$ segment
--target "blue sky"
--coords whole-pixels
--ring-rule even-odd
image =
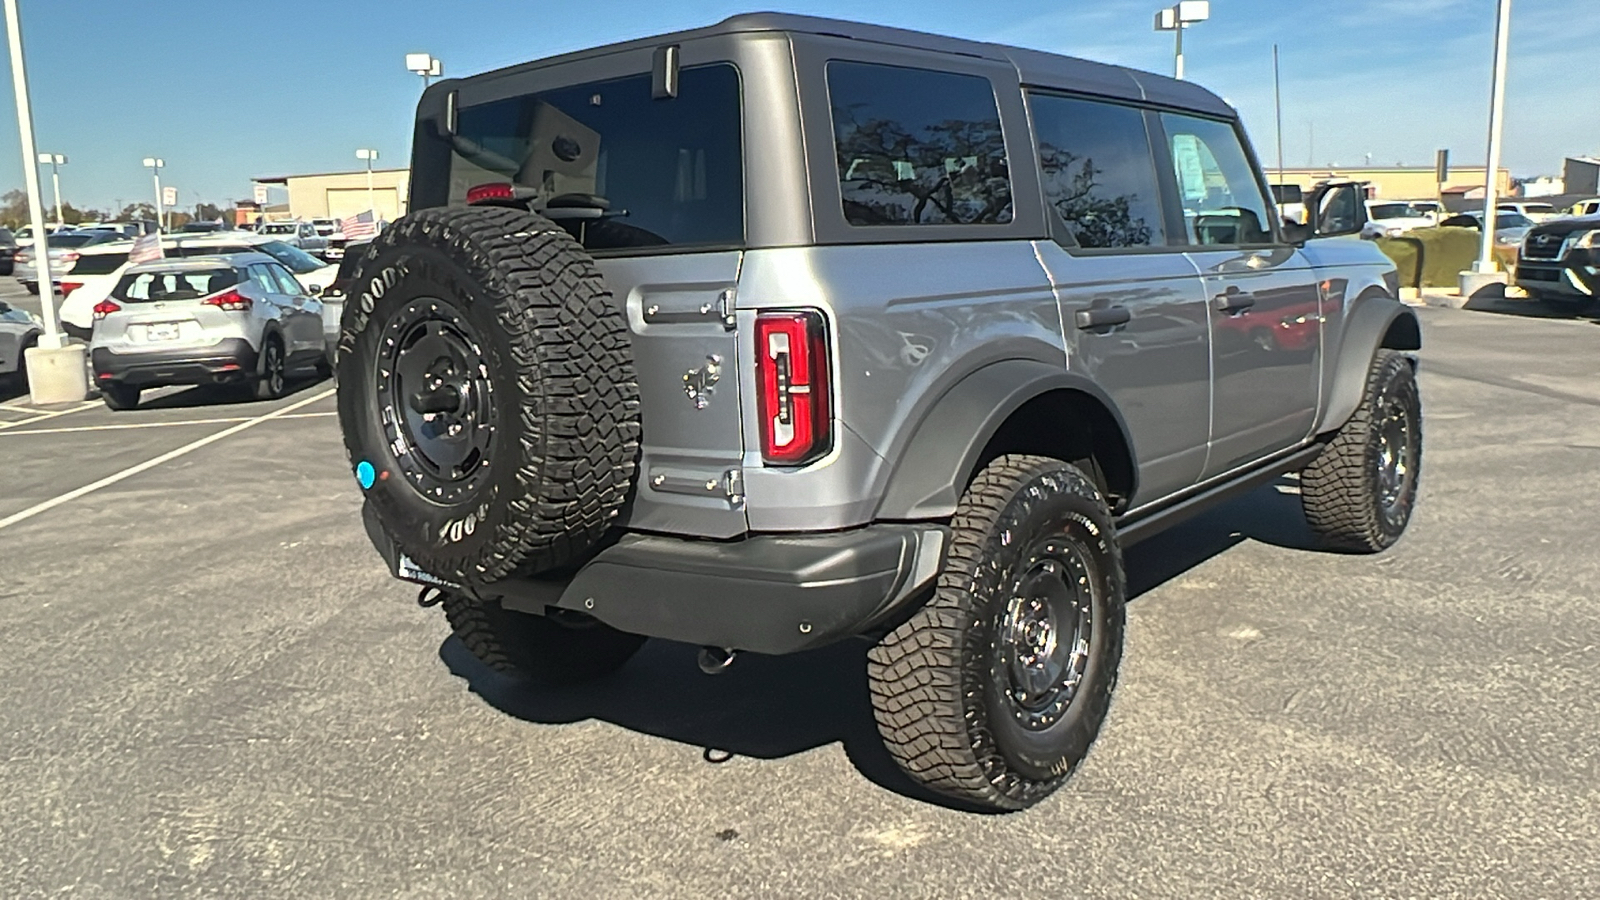
[[[70,155],[62,174],[65,197],[74,204],[100,207],[149,198],[153,191],[141,158],[156,154],[168,161],[163,182],[180,187],[180,206],[248,197],[252,175],[357,169],[356,147],[377,147],[384,165],[404,165],[409,149],[410,119],[421,81],[403,69],[404,52],[428,51],[444,60],[447,75],[469,74],[584,46],[710,23],[733,13],[762,7],[847,18],[1008,43],[1164,72],[1171,68],[1172,36],[1151,31],[1152,12],[1165,0],[985,0],[975,4],[879,0],[871,5],[830,0],[750,5],[714,0],[548,2],[543,0],[149,0],[20,0],[40,149]],[[1188,75],[1240,107],[1266,165],[1274,159],[1270,45],[1280,43],[1284,84],[1285,157],[1289,165],[1309,164],[1309,130],[1315,125],[1315,164],[1397,163],[1430,164],[1435,147],[1448,147],[1459,164],[1484,159],[1495,0],[1212,0],[1212,18],[1187,35]],[[1514,9],[1505,162],[1518,176],[1558,172],[1563,155],[1600,152],[1600,0],[1519,0]],[[7,72],[0,122],[0,191],[21,186],[23,174]]]

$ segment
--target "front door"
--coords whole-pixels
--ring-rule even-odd
[[[1131,106],[1035,92],[1029,98],[1046,198],[1057,240],[1038,243],[1037,253],[1058,295],[1070,367],[1105,388],[1125,421],[1141,476],[1133,507],[1194,485],[1203,471],[1209,434],[1211,395],[1207,302],[1192,263],[1170,237],[1160,198],[1158,172],[1149,137],[1155,115]]]
[[[1234,123],[1165,112],[1159,116],[1170,156],[1190,259],[1202,278],[1211,326],[1211,362],[1214,381],[1211,444],[1203,476],[1210,478],[1305,440],[1311,433],[1319,399],[1322,320],[1316,274],[1304,256],[1282,239],[1257,170]]]

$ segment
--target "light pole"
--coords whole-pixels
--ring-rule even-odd
[[[442,61],[433,57],[428,53],[407,53],[405,57],[406,69],[422,77],[424,91],[429,86],[431,78],[441,77],[442,73]]]
[[[55,287],[50,264],[44,213],[37,166],[24,165],[25,188],[29,207],[29,220],[35,236],[34,255],[39,280],[43,323],[43,331],[37,346],[24,351],[31,400],[37,404],[83,400],[88,390],[84,344],[67,345],[59,328],[56,316]],[[23,161],[38,156],[34,133],[17,0],[4,0],[4,13]]]
[[[1474,273],[1485,274],[1497,272],[1499,267],[1493,257],[1497,215],[1498,186],[1497,177],[1502,151],[1502,136],[1511,6],[1511,0],[1499,0],[1496,32],[1489,126],[1488,159],[1486,172],[1485,205],[1480,255],[1474,266]]]
[[[55,201],[56,221],[58,226],[63,225],[62,201],[58,167],[67,163],[69,158],[65,155],[40,152],[38,156],[39,163],[49,163],[52,167],[52,178]]]
[[[1184,76],[1183,34],[1188,26],[1209,19],[1209,0],[1181,0],[1172,7],[1158,11],[1155,16],[1154,30],[1159,31],[1175,31],[1175,78],[1182,80]]]
[[[378,218],[376,213],[373,168],[373,162],[379,158],[379,152],[375,149],[360,148],[356,152],[356,159],[366,161],[367,183],[367,188],[369,203],[369,208],[375,226]]]
[[[150,157],[143,159],[143,165],[152,170],[153,174],[158,230],[164,229],[164,209],[162,191],[159,174],[165,164],[163,159]]]

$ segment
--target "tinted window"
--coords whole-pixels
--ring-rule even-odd
[[[853,225],[1003,224],[1012,221],[1012,204],[1006,155],[994,93],[987,78],[863,63],[832,61],[826,68],[844,216]]]
[[[267,224],[260,229],[260,233],[272,235],[294,235],[298,227],[292,224]]]
[[[46,246],[52,248],[72,248],[81,246],[90,243],[96,236],[88,233],[73,233],[71,234],[54,234],[46,236]]]
[[[1187,240],[1194,245],[1247,245],[1273,242],[1267,203],[1254,170],[1232,123],[1166,113],[1160,116],[1168,138],[1180,200],[1183,206]]]
[[[1133,108],[1093,101],[1038,95],[1029,98],[1037,135],[1040,166],[1047,202],[1083,248],[1110,248],[1165,244],[1157,176],[1142,111]]]
[[[118,253],[86,254],[80,256],[72,270],[73,276],[92,275],[103,275],[110,274],[127,262],[128,252],[116,252]]]
[[[649,74],[513,97],[459,110],[457,134],[449,140],[451,150],[445,203],[463,203],[470,187],[510,181],[548,203],[550,217],[562,223],[591,250],[664,245],[730,245],[744,242],[742,155],[739,76],[731,65],[719,64],[681,70],[677,98],[653,100]],[[419,202],[432,202],[424,182],[446,175],[426,171],[431,154],[419,150]]]
[[[113,292],[118,299],[133,302],[173,301],[195,299],[226,290],[237,285],[240,279],[238,272],[231,268],[209,268],[172,272],[146,272],[125,274]]]
[[[250,249],[268,254],[296,274],[306,274],[326,266],[327,264],[294,246],[278,241],[268,241]]]
[[[304,294],[304,290],[296,278],[281,266],[277,265],[268,265],[266,267],[277,282],[277,292],[292,296]]]

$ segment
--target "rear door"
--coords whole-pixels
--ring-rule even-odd
[[[1188,255],[1201,275],[1209,308],[1213,378],[1212,437],[1204,477],[1218,475],[1305,440],[1312,430],[1319,399],[1321,362],[1321,303],[1315,271],[1299,250],[1283,241],[1261,178],[1236,123],[1176,113],[1161,113],[1160,120],[1171,161],[1169,186],[1175,188]]]
[[[744,239],[743,168],[739,75],[734,66],[685,43],[675,96],[652,90],[650,51],[491,79],[467,81],[460,87],[454,138],[419,127],[414,160],[414,207],[464,202],[467,190],[479,184],[509,182],[563,200],[546,211],[593,252],[613,294],[627,313],[642,404],[643,443],[638,491],[627,523],[636,528],[728,538],[746,532],[741,466],[743,455],[736,336],[731,323]],[[637,75],[613,77],[632,60]]]
[[[1028,97],[1046,203],[1057,240],[1040,244],[1038,253],[1058,296],[1070,367],[1089,376],[1110,394],[1128,429],[1141,477],[1134,506],[1169,495],[1198,481],[1206,458],[1211,398],[1208,315],[1201,282],[1181,246],[1170,246],[1150,133],[1154,114],[1129,105],[1034,91]]]

